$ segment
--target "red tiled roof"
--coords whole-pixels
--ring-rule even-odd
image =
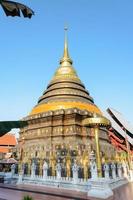
[[[8,133],[8,134],[3,135],[5,136],[0,137],[0,146],[6,146],[4,145],[11,146],[16,146],[17,142],[16,143],[16,139],[14,135]]]
[[[5,147],[0,147],[0,153],[8,153],[9,152],[9,148]]]

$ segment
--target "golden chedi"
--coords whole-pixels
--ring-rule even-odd
[[[22,162],[27,161],[25,164],[29,167],[28,163],[34,160],[37,165],[37,173],[41,175],[42,166],[44,159],[49,163],[50,169],[49,174],[55,175],[55,167],[57,162],[60,161],[64,167],[64,171],[62,173],[65,175],[71,176],[71,171],[72,163],[76,160],[80,167],[81,171],[81,177],[83,176],[87,178],[88,174],[87,166],[89,166],[89,153],[93,150],[95,151],[96,148],[94,140],[94,131],[93,127],[84,126],[83,121],[85,119],[93,116],[94,113],[99,116],[103,116],[100,110],[94,103],[94,101],[79,78],[75,70],[72,65],[73,62],[69,55],[67,37],[65,37],[64,53],[59,66],[56,71],[52,79],[41,97],[39,98],[38,103],[32,110],[28,116],[24,118],[28,123],[28,125],[20,130],[19,153]],[[103,157],[105,153],[110,152],[109,154],[110,156],[114,154],[114,150],[109,141],[107,130],[104,126],[99,130],[99,134],[101,149],[101,154]]]

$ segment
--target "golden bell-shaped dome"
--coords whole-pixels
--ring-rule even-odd
[[[68,65],[66,61],[65,63],[62,63],[66,65],[59,67],[55,73],[55,74],[52,80],[53,82],[59,80],[60,79],[64,79],[62,78],[66,79],[68,78],[69,79],[76,80],[80,82],[80,79],[79,79],[75,70],[71,65],[70,66],[68,62]]]
[[[73,66],[72,65],[73,62],[69,55],[68,48],[67,36],[65,36],[65,40],[63,57],[62,57],[60,61],[60,65],[57,69],[52,79],[41,97],[39,98],[38,103],[33,109],[30,115],[45,112],[51,110],[74,108],[76,107],[83,110],[87,110],[93,113],[96,113],[101,114],[101,112],[98,107],[94,104],[94,101],[79,78]]]

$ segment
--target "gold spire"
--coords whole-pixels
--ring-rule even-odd
[[[68,45],[67,32],[68,28],[66,27],[64,28],[65,32],[65,38],[64,49],[64,53],[62,59],[60,61],[61,66],[63,66],[67,64],[68,66],[68,64],[72,65],[72,60],[69,55],[68,49]]]
[[[81,82],[75,70],[72,65],[73,62],[69,55],[68,49],[67,34],[67,30],[68,30],[66,26],[65,29],[65,36],[64,51],[62,59],[60,61],[60,65],[57,69],[51,81],[53,82],[54,81],[68,79],[74,80],[80,82]]]

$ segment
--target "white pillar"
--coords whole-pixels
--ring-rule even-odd
[[[133,170],[129,170],[130,180],[131,181],[133,181]]]
[[[78,170],[79,168],[77,164],[76,165],[76,161],[74,161],[74,164],[72,168],[73,176],[73,182],[76,183],[78,182]]]
[[[35,177],[36,165],[34,161],[31,166],[31,178],[34,179]]]
[[[92,161],[90,164],[91,178],[93,179],[97,179],[98,177],[97,166],[95,161]]]
[[[21,184],[23,179],[24,171],[24,165],[22,164],[21,168],[18,179],[17,184]]]
[[[118,174],[119,178],[122,178],[122,166],[120,162],[117,166]]]
[[[14,176],[15,172],[15,164],[12,164],[11,166],[11,170],[12,178]]]
[[[115,179],[116,179],[116,166],[113,162],[111,165],[112,174],[112,178]]]
[[[47,179],[48,175],[48,164],[45,160],[43,166],[43,179]]]
[[[22,183],[23,175],[21,171],[19,174],[19,175],[17,184],[21,184]]]
[[[61,166],[60,162],[58,162],[56,168],[57,175],[57,179],[59,179],[60,181],[61,177]]]
[[[126,178],[128,178],[128,175],[127,166],[126,162],[123,162],[122,164],[123,172],[124,174],[122,175]]]
[[[105,178],[107,179],[111,178],[109,176],[109,165],[108,164],[104,164],[103,170],[104,169]]]

